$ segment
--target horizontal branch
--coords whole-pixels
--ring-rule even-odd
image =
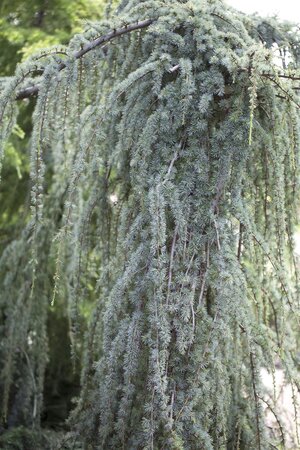
[[[155,21],[152,19],[147,19],[130,25],[126,25],[118,29],[114,29],[105,35],[99,37],[87,44],[73,55],[76,60],[82,57],[93,49],[102,45],[121,35],[129,33],[133,31],[145,28],[152,24]],[[38,94],[39,89],[39,85],[34,85],[19,91],[16,96],[16,100],[20,100],[34,96]],[[278,78],[283,78],[290,79],[294,81],[300,81],[300,77],[295,76],[291,75],[281,74],[276,74]],[[58,71],[63,70],[67,65],[65,62],[61,62],[58,66]],[[181,67],[178,65],[170,69],[170,73],[175,72]],[[271,79],[272,74],[266,73],[265,72],[260,75],[262,76]],[[242,71],[249,71],[245,67]],[[293,88],[297,90],[299,88]]]
[[[127,25],[118,29],[114,29],[105,35],[99,37],[88,44],[85,45],[82,49],[78,51],[73,55],[76,60],[82,57],[93,49],[102,45],[121,35],[129,33],[136,30],[142,29],[147,27],[153,23],[153,19],[147,19],[136,23],[135,24]],[[39,88],[38,84],[24,89],[18,92],[16,96],[16,100],[20,100],[34,96],[38,94]],[[66,62],[61,62],[58,66],[58,71],[63,70],[66,66]]]
[[[280,78],[284,78],[289,79],[295,81],[300,81],[300,77],[295,76],[291,75],[281,74],[275,74]],[[261,74],[264,76],[268,76],[270,74],[265,73]],[[272,75],[271,73],[270,75]]]
[[[300,77],[295,75],[279,73],[271,73],[263,71],[263,72],[259,74],[260,76],[269,78],[270,76],[274,77],[275,76],[279,78],[290,79],[288,80],[296,81],[300,81]],[[241,72],[248,72],[249,74],[249,68],[247,67],[245,67],[240,69]]]

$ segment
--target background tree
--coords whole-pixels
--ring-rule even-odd
[[[92,18],[97,19],[103,16],[104,3],[100,0],[79,0],[71,3],[63,0],[59,0],[52,2],[36,0],[28,1],[9,1],[3,0],[0,7],[0,45],[1,49],[0,62],[0,71],[3,83],[7,76],[13,75],[17,64],[39,50],[52,46],[58,47],[62,44],[67,44],[71,37],[82,29],[82,22]],[[1,223],[1,245],[11,239],[14,235],[9,225],[15,225],[16,219],[24,210],[25,196],[27,192],[28,172],[27,156],[24,150],[28,145],[28,138],[31,132],[31,118],[34,102],[29,104],[20,105],[20,109],[18,122],[20,126],[14,128],[12,137],[6,149],[6,160],[4,166],[5,173],[3,177],[4,183],[1,188],[1,217],[5,218]],[[15,189],[11,189],[12,185],[15,185]]]
[[[54,306],[67,299],[74,361],[80,344],[80,317],[83,305],[96,297],[85,345],[80,397],[69,423],[80,448],[105,449],[263,449],[285,445],[285,433],[275,404],[269,405],[279,425],[272,440],[266,429],[262,407],[266,397],[260,382],[260,368],[265,367],[272,375],[279,360],[292,387],[297,422],[296,393],[299,387],[297,348],[299,313],[297,272],[293,242],[298,183],[299,149],[299,36],[290,24],[242,15],[218,1],[122,1],[116,14],[96,24],[89,24],[84,34],[75,36],[68,46],[58,51],[43,51],[19,66],[14,77],[6,80],[1,100],[2,144],[16,127],[18,100],[37,94],[31,142],[31,218],[17,238],[6,247],[1,260],[2,279],[1,304],[5,321],[2,357],[5,363],[2,377],[4,414],[7,419],[17,404],[18,417],[39,432],[45,367],[47,360],[47,313],[50,302]],[[279,66],[274,59],[274,46],[287,56]]]
[[[85,23],[90,19],[100,19],[104,13],[104,1],[87,1],[64,2],[19,1],[1,1],[0,38],[0,67],[3,84],[14,73],[16,65],[38,51],[51,46],[58,50],[77,32],[83,29]],[[35,98],[18,103],[18,122],[5,146],[5,154],[1,176],[0,203],[0,246],[2,254],[7,246],[18,238],[24,226],[30,219],[30,161],[29,152],[32,128],[31,116],[35,105]],[[71,407],[70,400],[78,391],[79,364],[74,372],[69,356],[70,350],[70,341],[68,335],[68,323],[66,303],[62,301],[54,307],[47,308],[46,330],[49,349],[43,348],[47,362],[43,394],[43,410],[42,419],[44,426],[60,428]],[[39,435],[35,435],[32,443],[32,433],[22,428],[14,428],[20,425],[27,425],[32,421],[31,414],[24,414],[19,410],[26,411],[22,402],[17,396],[18,389],[22,391],[17,376],[12,380],[12,390],[10,396],[10,412],[4,421],[4,426],[14,430],[5,434],[0,444],[1,448],[10,442],[11,448],[39,448],[46,448],[46,440],[41,444],[35,442]],[[21,348],[18,341],[13,344],[13,351],[21,378],[25,375],[23,366],[25,355],[21,356]],[[10,365],[9,358],[5,359],[9,351],[4,344],[0,346],[1,360],[1,384],[6,377],[5,371]],[[1,341],[5,332],[4,323],[7,313],[2,303],[0,326]],[[87,304],[83,312],[86,317],[88,309]],[[26,391],[26,381],[21,385]],[[5,398],[0,395],[2,402]],[[3,280],[1,277],[1,289]]]

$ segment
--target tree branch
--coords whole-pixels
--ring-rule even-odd
[[[131,32],[136,30],[145,28],[152,24],[155,21],[152,19],[148,19],[135,23],[136,24],[126,25],[118,29],[115,29],[103,36],[98,37],[98,38],[86,45],[78,51],[74,53],[74,58],[78,59],[82,57],[89,52],[95,48],[100,46],[103,44],[108,42],[117,37]],[[18,92],[16,96],[16,100],[20,100],[34,96],[38,94],[39,89],[39,85],[34,85]],[[66,62],[61,62],[58,66],[58,71],[63,70],[66,66]]]
[[[277,74],[278,77],[281,78],[289,79],[295,81],[300,81],[300,77],[295,76],[291,75],[281,74]],[[264,73],[262,73],[262,77],[263,76],[269,77],[273,75],[272,74]]]
[[[267,78],[275,84],[280,90],[286,94],[286,97],[290,99],[300,110],[300,105],[287,90],[283,88],[279,82],[271,76],[270,76],[267,74],[261,74],[261,76],[263,76]]]

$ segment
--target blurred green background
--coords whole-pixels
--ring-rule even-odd
[[[18,64],[39,50],[44,48],[67,44],[73,35],[82,31],[87,21],[96,21],[102,18],[110,2],[103,0],[0,0],[0,80],[13,75]],[[0,192],[0,256],[6,247],[18,237],[26,222],[30,217],[30,194],[29,153],[32,113],[35,102],[34,98],[19,103],[19,110],[18,124],[14,129],[12,136],[6,146],[4,160],[2,166]],[[77,395],[79,388],[80,365],[74,369],[70,356],[69,326],[65,304],[49,308],[48,323],[49,349],[49,360],[46,375],[43,426],[59,435],[65,426],[65,421],[72,407],[72,398]],[[23,427],[12,428],[8,431],[2,430],[0,425],[0,448],[9,449],[28,449],[48,448],[47,439],[44,444],[36,444],[34,434]]]

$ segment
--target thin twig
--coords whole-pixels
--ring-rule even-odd
[[[214,217],[214,223],[216,234],[217,242],[217,246],[219,252],[221,249],[220,241],[219,232],[217,220]]]
[[[172,281],[172,272],[174,256],[175,251],[175,247],[178,231],[178,223],[175,228],[174,234],[172,242],[170,257],[170,263],[169,270],[168,283],[167,294],[166,303],[168,306],[170,292]]]
[[[240,261],[242,252],[243,236],[243,225],[240,221],[239,230],[239,235],[238,246],[237,257],[238,261]]]
[[[261,434],[259,422],[259,396],[257,392],[255,380],[255,370],[253,358],[253,354],[254,353],[250,352],[250,362],[252,378],[252,382],[256,411],[256,418],[257,436],[257,440],[258,450],[261,450]]]
[[[299,108],[300,108],[300,105],[287,90],[283,88],[279,82],[271,76],[270,76],[267,74],[261,74],[260,77],[264,76],[270,80],[272,82],[287,96],[286,98],[290,100]]]
[[[31,379],[32,379],[33,387],[34,398],[33,401],[34,402],[33,406],[33,410],[32,415],[33,419],[35,419],[37,414],[37,387],[34,374],[29,357],[26,351],[22,348],[21,349],[26,359],[27,364]]]
[[[285,441],[284,434],[283,430],[282,425],[275,411],[272,407],[268,401],[267,401],[262,397],[258,395],[257,395],[260,400],[264,403],[265,403],[272,413],[275,418],[276,421],[279,427],[281,436],[282,442],[283,447],[285,448]]]
[[[169,69],[169,72],[172,73],[176,72],[178,69],[179,71],[180,65],[178,64]]]
[[[205,289],[207,275],[209,267],[210,261],[210,249],[209,244],[207,241],[206,248],[206,256],[205,267],[205,271],[202,280],[199,297],[198,304],[199,308],[201,305]]]

